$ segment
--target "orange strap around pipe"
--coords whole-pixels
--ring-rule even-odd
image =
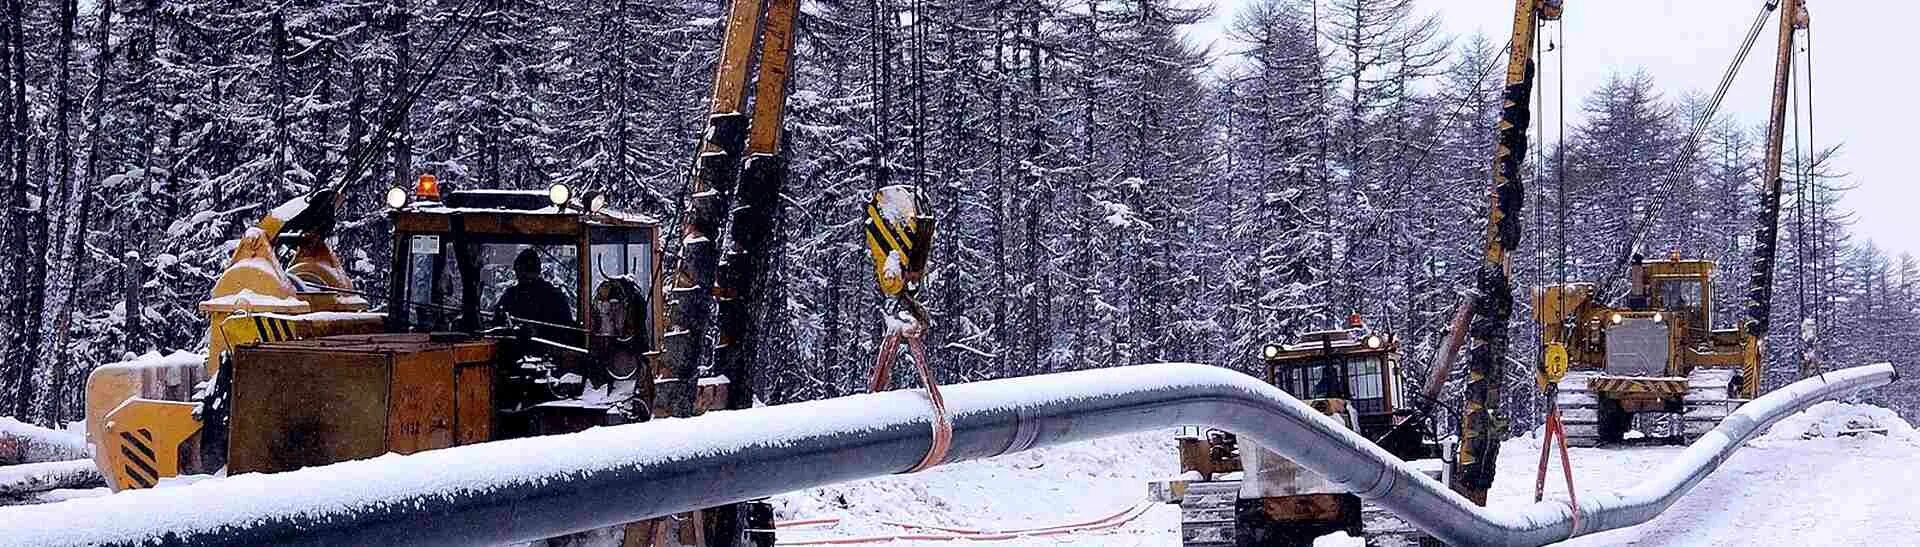
[[[952,426],[948,417],[945,403],[926,358],[923,339],[924,329],[918,322],[911,326],[889,335],[882,342],[869,387],[870,393],[884,390],[890,378],[891,364],[898,352],[902,339],[906,340],[913,354],[918,372],[925,386],[935,412],[933,423],[933,439],[929,450],[923,459],[905,473],[916,473],[936,466],[944,459],[951,445],[952,435]]]

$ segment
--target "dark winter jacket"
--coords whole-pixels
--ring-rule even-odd
[[[496,323],[505,324],[509,315],[515,319],[528,320],[559,325],[574,325],[568,298],[560,289],[543,279],[534,279],[521,282],[507,289],[498,302]],[[535,335],[548,340],[562,340],[565,331],[546,327],[533,328]]]

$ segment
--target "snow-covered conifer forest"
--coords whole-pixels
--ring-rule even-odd
[[[928,346],[939,378],[953,382],[1159,361],[1195,361],[1252,370],[1258,345],[1360,313],[1404,342],[1407,380],[1419,383],[1482,249],[1504,37],[1449,36],[1410,0],[1324,0],[1316,22],[1308,0],[1263,0],[1230,17],[1231,45],[1209,51],[1189,34],[1207,10],[1165,0],[810,0],[804,3],[787,133],[792,169],[756,327],[755,385],[775,403],[862,391],[883,321],[859,221],[873,189],[902,182],[923,186],[940,221],[925,298],[934,318]],[[613,194],[615,205],[671,220],[678,212],[712,77],[723,3],[715,0],[0,0],[0,202],[6,212],[1,232],[0,413],[44,424],[80,419],[81,386],[91,367],[151,352],[204,351],[206,319],[196,310],[244,230],[277,203],[352,175],[337,248],[362,285],[380,287],[392,251],[380,192],[427,172],[464,187],[539,189],[556,182]],[[1567,99],[1577,123],[1543,128],[1545,148],[1527,151],[1527,204],[1516,286],[1607,277],[1637,234],[1640,250],[1718,260],[1718,317],[1732,322],[1748,288],[1763,119],[1711,119],[1696,155],[1682,144],[1702,110],[1703,90],[1673,89],[1643,74],[1623,71],[1592,95]],[[1889,256],[1848,232],[1849,214],[1835,203],[1851,184],[1828,149],[1791,151],[1783,217],[1769,387],[1789,380],[1803,351],[1837,367],[1890,359],[1905,371],[1920,365],[1920,260]],[[1532,374],[1537,329],[1518,290],[1506,406],[1518,432],[1538,421]],[[1890,388],[1867,397],[1910,414],[1920,411],[1920,390]],[[1796,327],[1811,317],[1822,327],[1807,344]]]

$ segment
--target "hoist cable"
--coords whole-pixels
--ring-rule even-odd
[[[1769,3],[1764,5],[1756,16],[1740,50],[1726,70],[1715,93],[1706,108],[1694,122],[1675,165],[1664,180],[1656,187],[1654,197],[1671,195],[1670,189],[1683,178],[1687,170],[1681,167],[1691,162],[1700,145],[1699,138],[1711,124],[1763,30],[1769,14],[1777,8],[1777,4]],[[1604,302],[1611,289],[1623,277],[1629,259],[1644,237],[1648,226],[1661,215],[1668,200],[1656,199],[1652,205],[1629,226],[1627,237],[1610,266],[1609,273],[1594,286]]]
[[[1815,116],[1814,73],[1813,32],[1811,23],[1806,30],[1806,38],[1804,54],[1804,60],[1806,73],[1807,99],[1806,107],[1807,113],[1807,143],[1810,153],[1816,155],[1821,154],[1814,140],[1817,121]],[[1824,240],[1825,226],[1821,223],[1819,230],[1822,235],[1821,240],[1816,241],[1816,252]],[[1818,326],[1827,323],[1816,316],[1816,345],[1819,339]],[[1809,175],[1811,178],[1813,166],[1809,166]],[[1819,356],[1816,350],[1815,357]]]
[[[430,62],[420,80],[409,89],[395,89],[394,93],[401,93],[392,104],[373,139],[349,144],[348,149],[363,143],[367,146],[352,156],[344,173],[331,189],[338,201],[342,197],[345,187],[363,175],[373,165],[375,155],[391,149],[383,147],[407,124],[407,117],[418,97],[422,96],[454,54],[478,25],[481,14],[470,15],[461,19],[471,1],[464,1],[453,10],[454,16],[443,22],[430,35],[446,35],[445,28],[458,22],[460,26],[444,41],[445,45]],[[411,70],[404,66],[397,66],[397,70]]]
[[[1544,155],[1545,141],[1545,123],[1534,124],[1535,134],[1533,144],[1534,160],[1531,166],[1533,180],[1537,181],[1542,179],[1545,172],[1545,159]],[[1545,62],[1541,40],[1535,39],[1533,44],[1534,48],[1533,57],[1539,66],[1536,70],[1536,74],[1543,72]],[[1534,102],[1533,112],[1544,112],[1546,104],[1546,93],[1542,91],[1529,98]],[[1538,21],[1535,25],[1535,36],[1541,35],[1546,25],[1545,21]]]
[[[1569,253],[1567,235],[1567,214],[1571,208],[1565,203],[1567,183],[1566,174],[1566,163],[1569,150],[1566,139],[1567,118],[1566,113],[1566,42],[1563,22],[1557,26],[1559,48],[1558,87],[1556,92],[1558,105],[1558,133],[1557,140],[1559,148],[1556,160],[1556,180],[1559,191],[1560,209],[1559,232],[1561,253],[1559,278],[1563,282],[1567,281],[1569,266],[1567,262]]]

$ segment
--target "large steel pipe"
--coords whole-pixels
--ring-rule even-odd
[[[929,448],[931,407],[921,392],[899,391],[597,429],[577,434],[516,440],[372,459],[272,475],[245,475],[46,505],[0,509],[0,543],[38,546],[98,544],[248,545],[466,545],[520,542],[824,485],[902,472],[914,466]],[[948,463],[1121,434],[1185,425],[1206,425],[1237,432],[1386,507],[1439,538],[1454,544],[1538,545],[1647,521],[1693,487],[1739,446],[1769,424],[1819,400],[1891,382],[1896,373],[1884,364],[1838,371],[1788,386],[1746,405],[1651,480],[1623,492],[1581,495],[1581,529],[1573,527],[1573,507],[1550,501],[1499,511],[1477,507],[1271,385],[1225,369],[1193,364],[1157,364],[956,385],[945,389],[955,431]]]

